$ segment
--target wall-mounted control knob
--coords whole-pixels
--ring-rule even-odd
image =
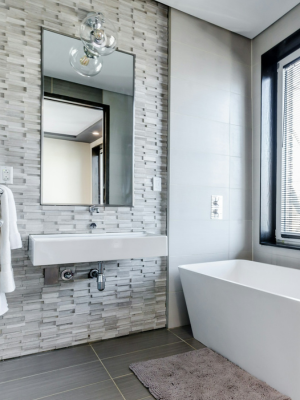
[[[74,272],[71,270],[64,270],[63,272],[62,270],[61,277],[62,279],[66,281],[72,280],[74,276]]]
[[[97,224],[93,222],[93,223],[90,224],[90,228],[93,229],[97,228]]]

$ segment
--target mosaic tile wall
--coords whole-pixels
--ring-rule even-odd
[[[57,286],[45,287],[42,268],[32,266],[27,253],[29,234],[59,233],[88,233],[91,221],[97,222],[98,228],[92,233],[145,231],[166,234],[167,160],[168,57],[168,8],[151,0],[88,0],[78,1],[0,0],[0,164],[14,166],[14,183],[11,187],[16,199],[20,230],[23,241],[23,249],[13,251],[13,265],[17,288],[15,292],[8,295],[9,312],[0,318],[0,359],[4,359],[127,334],[138,331],[154,329],[166,326],[166,258],[106,262],[107,289],[101,293],[96,290],[96,284],[86,279],[87,273],[94,264],[77,264],[72,266],[77,275],[75,281],[63,283]],[[40,205],[40,112],[41,26],[65,34],[78,36],[80,18],[85,15],[86,11],[104,11],[119,29],[119,49],[136,54],[135,182],[135,208],[103,208],[99,214],[92,217],[86,207],[60,207]],[[151,178],[156,175],[162,177],[162,193],[152,192]]]

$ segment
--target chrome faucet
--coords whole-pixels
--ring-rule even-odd
[[[91,214],[93,215],[95,213],[99,213],[99,207],[97,207],[93,205],[92,207],[91,205],[89,209]]]

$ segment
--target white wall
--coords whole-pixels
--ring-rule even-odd
[[[43,149],[43,176],[42,201],[46,204],[91,204],[92,200],[92,179],[91,156],[91,149],[89,143],[85,143],[63,140],[48,138],[44,138]]]
[[[189,323],[183,294],[178,272],[178,265],[189,263],[239,258],[252,259],[252,178],[251,94],[251,44],[250,40],[173,9],[171,9],[170,20],[170,94],[169,175],[170,180],[168,222],[169,246],[168,327],[180,326]],[[224,207],[224,219],[219,221],[210,219],[210,207],[211,195],[223,195]]]
[[[278,265],[296,268],[300,268],[300,251],[266,246],[259,245],[259,227],[260,205],[260,141],[261,129],[260,125],[261,119],[261,55],[273,47],[300,28],[300,4],[252,41],[252,47],[253,56],[252,65],[253,116],[253,152],[254,156],[253,161],[253,256],[255,261],[265,262]]]

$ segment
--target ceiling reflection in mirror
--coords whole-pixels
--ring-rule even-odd
[[[45,30],[43,30],[43,67],[42,142],[42,173],[41,200],[42,204],[68,205],[90,205],[133,206],[133,134],[134,112],[134,56],[117,51],[103,58],[103,68],[97,76],[85,77],[76,73],[69,63],[69,50],[79,40]]]

